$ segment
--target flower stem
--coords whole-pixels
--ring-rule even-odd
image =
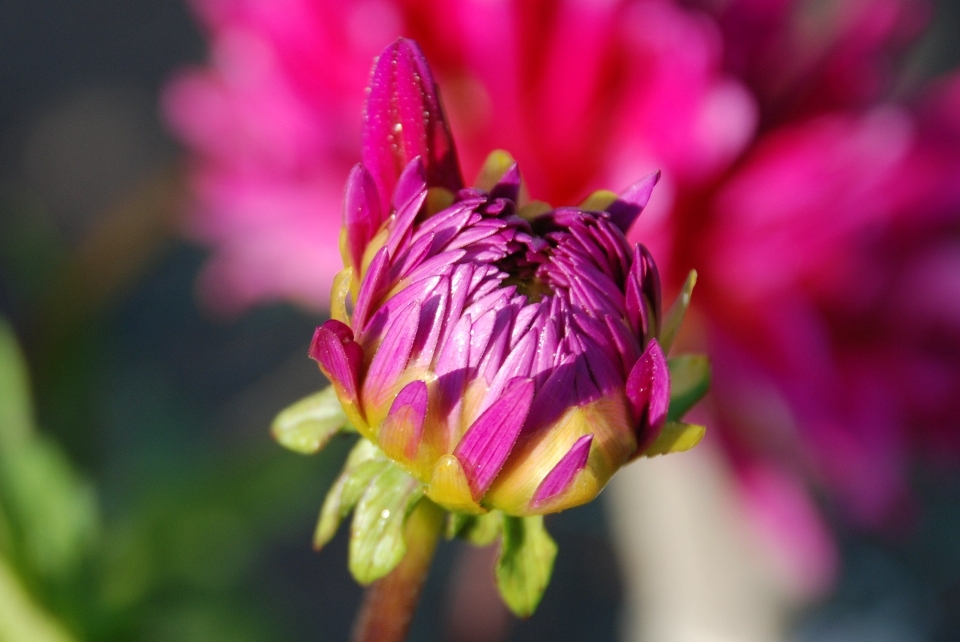
[[[425,580],[442,530],[444,513],[438,506],[424,497],[407,519],[405,535],[408,550],[402,561],[391,573],[374,583],[368,588],[354,627],[353,642],[403,642],[413,618],[423,584]]]

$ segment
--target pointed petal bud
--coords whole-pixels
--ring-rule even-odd
[[[641,179],[622,192],[616,200],[605,208],[610,215],[611,219],[625,235],[646,206],[652,194],[654,187],[659,180],[661,172],[657,170]]]
[[[670,380],[667,362],[659,345],[655,339],[650,341],[646,349],[631,371],[626,383],[626,394],[631,403],[634,416],[637,421],[638,452],[642,452],[654,442],[662,429],[666,420],[670,399]]]
[[[389,203],[399,175],[408,162],[418,156],[422,157],[426,170],[427,182],[430,187],[443,187],[456,193],[463,185],[453,140],[441,104],[438,89],[420,48],[412,41],[401,38],[389,46],[377,59],[372,73],[363,129],[363,163],[371,172],[378,185],[381,203]]]

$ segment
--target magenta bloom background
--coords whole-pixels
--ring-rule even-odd
[[[552,203],[576,202],[597,187],[619,188],[659,167],[665,177],[635,233],[649,243],[661,266],[669,295],[691,267],[701,273],[688,342],[709,349],[716,372],[711,411],[763,532],[788,544],[795,567],[810,586],[822,585],[831,574],[832,545],[806,490],[824,490],[859,524],[876,528],[897,520],[910,509],[905,474],[915,454],[951,455],[960,442],[960,77],[940,80],[908,100],[892,100],[897,57],[924,25],[926,6],[905,0],[842,0],[827,3],[739,0],[714,13],[662,0],[623,2],[323,2],[319,0],[195,0],[194,6],[211,37],[211,63],[175,79],[166,96],[165,109],[173,128],[191,151],[197,200],[190,231],[215,250],[203,276],[204,290],[216,305],[236,311],[255,302],[290,298],[320,309],[337,268],[342,186],[360,151],[360,111],[371,58],[400,33],[419,40],[438,77],[468,181],[491,148],[509,148],[520,163],[533,194]]]

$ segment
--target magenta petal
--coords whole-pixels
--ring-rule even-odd
[[[352,331],[344,324],[335,320],[330,320],[317,328],[309,349],[309,356],[317,361],[328,378],[342,389],[350,400],[356,400],[359,368],[362,360],[362,350],[353,340]]]
[[[521,177],[517,163],[513,163],[496,185],[491,189],[490,194],[491,198],[504,198],[516,202],[519,198],[521,182]]]
[[[606,208],[612,222],[626,234],[647,204],[652,194],[653,189],[662,174],[658,170],[641,179],[622,192],[616,201]]]
[[[482,413],[466,432],[453,453],[462,464],[475,500],[479,500],[491,485],[510,453],[525,421],[533,398],[534,387],[532,379],[519,377],[508,382],[501,397]]]
[[[592,434],[583,436],[577,440],[571,448],[546,476],[536,489],[531,502],[532,507],[536,508],[557,495],[565,491],[578,473],[586,466],[593,438]]]
[[[362,164],[357,164],[351,171],[347,181],[344,199],[344,225],[346,230],[349,258],[355,274],[359,275],[364,252],[369,242],[376,233],[383,221],[383,212],[376,184],[369,172]]]
[[[392,202],[395,210],[399,210],[414,198],[427,190],[425,171],[422,156],[416,156],[405,165],[398,179],[392,195]]]
[[[400,38],[385,49],[377,59],[372,72],[364,119],[362,151],[363,163],[371,172],[378,185],[382,203],[388,203],[401,172],[408,162],[418,156],[422,157],[426,170],[427,184],[432,187],[444,187],[456,193],[463,185],[453,140],[440,101],[438,89],[423,54],[413,41]]]
[[[408,457],[413,458],[421,442],[424,422],[426,415],[428,403],[428,390],[426,385],[423,381],[417,380],[406,385],[398,394],[391,407],[383,426],[382,431],[395,431],[394,436],[381,432],[380,439],[385,442],[389,442],[392,437],[402,437],[405,441],[404,450]]]
[[[407,365],[418,328],[421,307],[419,301],[415,301],[398,312],[396,316],[387,320],[383,330],[384,339],[377,350],[370,365],[364,384],[364,392],[365,400],[382,401],[384,396],[390,392],[390,388]]]
[[[374,257],[369,266],[360,286],[353,315],[353,324],[361,334],[372,309],[371,306],[384,294],[389,284],[389,254],[386,248],[381,248]]]
[[[656,339],[649,342],[646,349],[631,370],[626,383],[626,393],[637,421],[638,450],[643,450],[656,440],[666,420],[670,398],[670,381],[667,361]]]

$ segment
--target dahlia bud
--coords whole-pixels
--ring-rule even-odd
[[[645,247],[628,243],[625,234],[646,205],[660,173],[649,175],[619,195],[600,191],[575,208],[525,201],[519,168],[505,152],[491,154],[476,187],[464,187],[452,139],[429,68],[416,45],[402,38],[387,49],[375,63],[365,115],[363,161],[352,170],[346,188],[341,246],[345,267],[335,281],[330,319],[316,330],[309,351],[333,386],[347,422],[371,443],[352,454],[340,488],[331,492],[317,536],[321,544],[358,500],[349,480],[379,474],[390,461],[407,473],[408,483],[384,514],[404,513],[424,495],[450,512],[481,515],[495,509],[516,518],[560,511],[593,500],[619,467],[641,455],[663,454],[693,447],[703,433],[703,427],[672,423],[706,391],[706,361],[699,358],[667,361],[665,354],[687,307],[693,277],[668,315],[662,313],[661,286],[655,262]],[[345,421],[330,418],[329,404],[317,397],[279,417],[274,430],[286,444],[320,444]],[[311,417],[313,438],[303,439],[305,417]]]

